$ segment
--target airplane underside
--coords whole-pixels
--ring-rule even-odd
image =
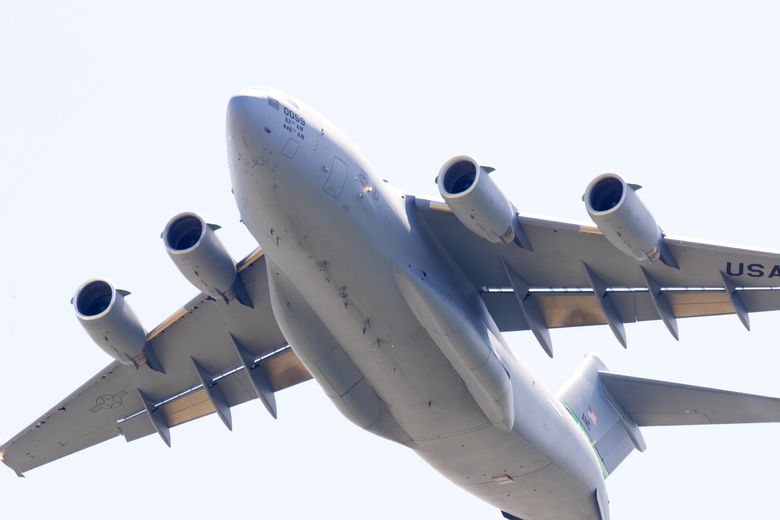
[[[300,294],[276,261],[271,260],[269,272],[272,299],[277,320],[297,355],[344,416],[363,429],[387,439],[407,445],[454,483],[503,510],[522,513],[521,518],[536,519],[555,518],[564,520],[598,518],[593,490],[562,470],[519,434],[490,423],[426,331],[415,323],[409,331],[397,330],[381,338],[374,337],[369,326],[386,330],[388,325],[381,318],[367,317],[352,299],[348,303],[326,282],[322,314],[339,324],[340,338],[335,338],[327,324]],[[302,284],[311,292],[317,282],[308,277]],[[548,427],[560,421],[560,417],[550,417]],[[318,270],[313,277],[324,276]]]
[[[320,114],[280,91],[256,87],[231,98],[228,108],[228,158],[233,191],[242,221],[261,246],[236,264],[215,233],[219,228],[193,213],[181,213],[169,221],[162,236],[168,256],[200,293],[148,333],[125,299],[129,294],[103,279],[88,280],[73,297],[74,313],[92,339],[114,361],[0,448],[0,460],[20,474],[121,434],[129,442],[155,433],[170,447],[170,428],[214,413],[232,429],[231,407],[258,398],[275,419],[275,393],[313,378],[344,416],[362,429],[412,449],[450,481],[501,510],[509,520],[609,520],[605,480],[632,452],[646,450],[641,426],[780,422],[780,399],[613,374],[593,354],[555,395],[511,351],[501,332],[524,331],[552,358],[551,328],[606,324],[624,348],[628,344],[625,323],[658,320],[678,339],[678,318],[732,313],[749,329],[749,313],[780,309],[780,278],[770,266],[780,265],[780,254],[674,239],[664,233],[636,194],[639,187],[612,173],[594,178],[582,199],[596,227],[522,216],[490,176],[494,170],[465,155],[448,160],[435,179],[443,202],[402,193],[377,176],[356,147]]]
[[[264,158],[265,166],[247,172],[239,162],[233,172],[234,190],[244,222],[267,253],[272,306],[278,322],[294,351],[343,415],[363,429],[408,446],[455,483],[504,510],[520,512],[527,520],[553,518],[569,520],[595,518],[594,488],[601,476],[588,448],[582,446],[577,456],[592,466],[573,477],[514,430],[514,416],[525,417],[530,407],[547,408],[548,392],[537,382],[538,392],[523,392],[508,386],[503,402],[485,412],[490,395],[482,407],[435,340],[437,323],[421,323],[399,284],[399,272],[439,288],[434,295],[417,293],[426,309],[417,313],[435,313],[445,295],[456,301],[461,316],[477,315],[491,321],[474,288],[462,281],[463,275],[448,269],[407,214],[411,200],[380,185],[375,175],[345,148],[334,153],[351,170],[359,170],[358,181],[372,189],[335,198],[321,189],[308,189],[296,181],[295,193],[283,193],[284,187],[294,185],[289,180],[319,171],[303,162],[284,161],[270,153]],[[513,372],[517,363],[501,338],[489,347],[503,352],[490,358],[507,381],[511,372],[517,387],[525,384],[520,372]],[[556,413],[544,419],[545,434],[565,432],[565,419]],[[254,157],[269,149],[233,137],[243,157]],[[327,217],[307,218],[305,207],[327,207]],[[499,331],[480,320],[481,334],[501,336]],[[509,425],[499,408],[510,402]],[[515,411],[515,393],[520,403]]]

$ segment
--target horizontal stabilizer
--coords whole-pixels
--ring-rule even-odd
[[[728,391],[621,375],[600,371],[599,377],[616,403],[632,417],[638,426],[653,426],[780,422],[780,399]]]

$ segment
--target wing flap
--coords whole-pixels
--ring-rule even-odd
[[[233,341],[239,340],[256,365],[263,366],[274,390],[280,390],[307,380],[311,377],[289,347],[275,322],[271,308],[264,255],[258,249],[238,264],[240,275],[254,304],[254,309],[235,303],[218,302],[202,293],[148,334],[147,338],[166,373],[161,373],[142,367],[138,369],[114,362],[0,448],[0,458],[19,474],[121,434],[130,441],[155,432],[138,391],[143,393],[162,416],[168,426],[175,426],[214,412],[214,408],[203,387],[193,359],[210,374],[223,393],[230,407],[258,397],[246,378],[244,366]]]
[[[116,421],[123,417],[127,410],[142,406],[139,397],[130,391],[134,389],[126,370],[117,363],[112,363],[65,399],[59,403],[0,448],[0,458],[19,474],[38,466],[117,436],[120,432],[116,425]]]
[[[557,328],[607,324],[606,318],[592,291],[583,289],[575,292],[554,291],[534,293],[549,328]],[[688,290],[678,289],[664,291],[668,296],[675,317],[680,318],[723,315],[736,313],[734,307],[724,290]],[[482,297],[491,315],[500,329],[504,331],[530,330],[512,290],[503,290],[483,292]],[[658,320],[659,318],[647,291],[637,291],[610,292],[610,297],[623,323]],[[738,292],[748,311],[752,312],[780,310],[780,291],[772,289],[764,290],[742,290]]]
[[[780,422],[780,399],[702,387],[600,372],[599,376],[609,390],[610,394],[625,411],[629,413],[639,426],[652,426]]]
[[[593,226],[522,216],[517,216],[533,250],[510,245],[489,243],[464,227],[444,203],[411,197],[410,209],[452,262],[458,266],[474,287],[480,290],[487,307],[500,329],[505,331],[528,330],[529,326],[513,293],[506,273],[512,271],[529,286],[536,305],[542,310],[546,328],[553,328],[608,324],[622,345],[627,345],[623,323],[661,319],[677,338],[676,318],[719,315],[736,313],[743,325],[749,329],[749,312],[780,309],[780,253],[750,250],[723,245],[700,243],[666,237],[665,244],[679,268],[671,267],[660,262],[644,265],[618,250]],[[598,291],[600,300],[594,299],[594,291]],[[604,313],[611,315],[609,323]]]
[[[184,393],[164,399],[154,405],[161,407],[168,427],[173,427],[211,414],[216,411],[208,395],[201,384]],[[311,379],[311,376],[290,348],[285,348],[269,357],[259,360],[268,377],[275,392]],[[237,366],[226,375],[219,378],[216,384],[220,387],[231,407],[258,398],[246,377],[245,369],[241,366]],[[128,443],[156,432],[142,406],[126,418],[119,421],[119,427]]]

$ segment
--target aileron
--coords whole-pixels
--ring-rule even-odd
[[[243,344],[254,365],[261,362],[266,374],[270,391],[277,391],[310,379],[310,375],[289,347],[277,326],[270,307],[264,255],[256,250],[240,265],[242,278],[255,304],[254,308],[222,302],[201,294],[147,334],[147,343],[166,369],[165,375],[142,366],[138,368],[113,362],[84,385],[0,448],[4,462],[19,474],[87,447],[120,435],[131,441],[156,432],[170,444],[170,428],[215,412],[216,402],[229,425],[229,408],[258,397],[253,389],[242,379],[244,368],[237,356],[231,335],[252,339]],[[203,373],[194,368],[192,358],[196,359]],[[206,372],[204,366],[217,373]]]
[[[482,288],[482,296],[492,316],[501,330],[534,330],[538,331],[537,322],[552,328],[608,324],[621,345],[626,345],[625,323],[660,319],[676,338],[678,334],[676,320],[680,318],[734,314],[749,329],[749,313],[780,309],[780,294],[773,292],[780,287],[780,254],[712,244],[696,243],[663,236],[662,245],[669,258],[673,258],[676,268],[660,261],[644,265],[612,246],[600,230],[592,226],[522,216],[518,219],[534,247],[534,251],[488,242],[466,229],[444,203],[417,198],[414,206],[428,224],[432,241],[436,240],[475,286]],[[541,318],[529,323],[528,309],[516,300],[506,274],[509,268],[529,286],[534,305],[540,309]]]
[[[533,293],[546,322],[551,329],[557,328],[609,324],[603,309],[589,288],[574,290],[559,289]],[[684,318],[735,314],[735,308],[723,289],[698,289],[664,289],[674,318]],[[631,323],[657,320],[658,316],[648,291],[641,289],[621,290],[607,292],[621,323]],[[482,292],[482,298],[500,329],[507,331],[530,330],[512,291],[508,290]],[[747,312],[780,310],[780,291],[773,288],[753,288],[736,290]]]
[[[257,398],[275,419],[277,413],[276,392],[314,377],[338,410],[359,428],[413,449],[447,478],[497,507],[509,519],[609,520],[605,480],[632,451],[646,448],[639,426],[780,421],[780,400],[613,374],[592,354],[556,396],[513,352],[502,330],[530,330],[552,358],[551,328],[606,324],[625,348],[625,323],[659,319],[677,339],[678,318],[735,313],[746,327],[751,312],[780,308],[780,255],[668,238],[637,194],[640,187],[608,172],[589,183],[582,201],[596,227],[519,215],[515,205],[500,189],[494,170],[463,154],[447,160],[435,180],[444,203],[403,195],[375,174],[367,161],[325,118],[286,94],[265,88],[246,90],[231,99],[227,113],[227,149],[232,188],[242,222],[261,246],[237,263],[216,234],[219,227],[188,211],[171,218],[161,236],[168,256],[199,294],[149,333],[132,309],[129,294],[104,279],[91,279],[79,287],[72,301],[76,316],[90,338],[115,361],[0,449],[0,458],[18,474],[120,434],[128,441],[156,434],[169,447],[173,427],[213,414],[232,430],[234,406]]]

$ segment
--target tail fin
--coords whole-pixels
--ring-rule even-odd
[[[633,419],[615,400],[599,375],[606,372],[606,368],[599,358],[592,354],[588,354],[580,368],[558,392],[558,398],[590,438],[593,446],[603,463],[608,475],[635,449],[643,451],[647,448],[638,426]]]
[[[578,372],[563,387],[558,394],[560,400],[589,436],[606,469],[609,474],[635,449],[643,452],[646,446],[639,430],[639,426],[651,426],[780,422],[780,399],[608,373],[604,364],[595,356],[589,353]]]

